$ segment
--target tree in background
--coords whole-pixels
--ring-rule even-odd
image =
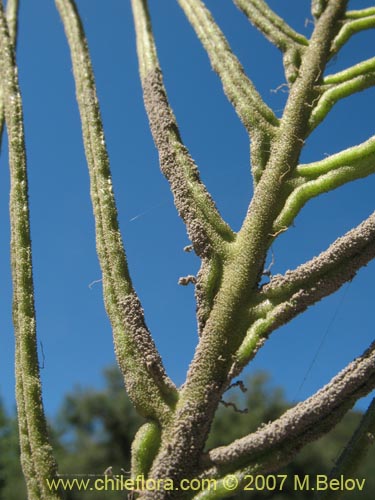
[[[77,390],[73,393],[66,396],[55,427],[57,435],[62,443],[67,443],[65,447],[61,450],[59,463],[63,472],[73,474],[79,470],[81,474],[103,473],[108,467],[112,467],[118,474],[122,471],[130,471],[130,454],[131,444],[137,430],[144,421],[135,411],[123,387],[123,380],[118,369],[113,368],[105,371],[106,388],[102,391],[92,390]]]
[[[58,437],[61,446],[57,455],[61,473],[69,477],[74,477],[78,469],[83,474],[101,473],[110,466],[114,474],[128,474],[130,463],[130,444],[143,420],[133,410],[129,399],[124,391],[121,374],[117,368],[109,368],[104,373],[106,383],[103,391],[78,389],[65,398],[56,423],[51,426]],[[240,395],[235,391],[231,391],[227,401],[236,406],[220,407],[216,413],[207,444],[207,449],[225,444],[244,436],[250,431],[255,431],[266,422],[276,420],[280,414],[293,406],[286,399],[281,388],[272,386],[267,373],[259,372],[246,378],[244,385],[246,392]],[[332,466],[332,462],[340,453],[348,436],[353,432],[360,420],[360,414],[350,411],[340,425],[316,442],[306,447],[288,467],[284,468],[280,472],[291,477],[295,474],[304,475],[328,474]],[[375,486],[375,479],[370,471],[375,457],[375,449],[372,449],[358,472],[358,477],[366,477],[367,485],[366,491],[361,498],[370,500]],[[290,483],[283,492],[277,492],[280,500],[291,498],[302,500],[311,498],[311,491],[295,491]],[[71,492],[71,500],[102,498],[102,492],[77,492]],[[274,492],[253,492],[251,498],[258,499],[274,498]],[[238,500],[250,497],[248,491],[230,497]],[[111,492],[110,498],[123,498],[123,492]],[[249,411],[235,411],[234,407]]]
[[[8,417],[0,400],[0,500],[16,500],[26,497],[26,493],[25,482],[23,481],[22,472],[19,460],[19,442],[17,428],[17,419]]]
[[[130,401],[123,388],[123,380],[120,372],[115,366],[104,371],[105,387],[101,390],[79,388],[66,396],[57,417],[50,424],[50,431],[53,438],[53,444],[62,477],[67,478],[77,477],[77,470],[83,475],[101,477],[104,471],[110,469],[114,475],[121,474],[128,477],[130,473],[130,444],[134,438],[136,431],[144,422],[134,410]],[[247,391],[239,397],[234,391],[228,398],[229,402],[242,409],[253,409],[253,411],[243,412],[235,411],[233,406],[221,406],[215,416],[207,444],[207,448],[229,443],[234,439],[238,439],[267,422],[277,419],[281,412],[285,411],[293,406],[285,399],[282,388],[272,387],[266,372],[258,372],[244,381]],[[316,442],[309,445],[298,455],[294,461],[280,472],[291,477],[297,474],[302,478],[307,474],[313,475],[328,473],[334,460],[340,453],[348,436],[353,432],[360,420],[360,414],[350,411],[336,428]],[[16,418],[10,418],[2,413],[0,429],[0,467],[1,473],[0,500],[19,500],[27,497],[18,458],[19,449],[16,422]],[[372,499],[375,486],[375,479],[372,473],[372,467],[375,457],[375,450],[373,447],[358,471],[358,477],[366,478],[367,486],[360,499],[368,500]],[[103,498],[103,491],[79,491],[75,489],[65,493],[64,498],[71,500]],[[311,498],[311,491],[295,491],[289,483],[283,491],[277,493],[280,500],[291,498],[302,500]],[[253,492],[251,498],[259,499],[274,498],[275,492]],[[114,491],[109,494],[114,500],[124,498],[123,491]],[[233,495],[235,499],[249,498],[250,491]]]
[[[141,304],[132,284],[118,224],[108,157],[88,49],[77,9],[72,0],[56,0],[70,46],[94,209],[98,255],[102,271],[105,304],[112,326],[116,355],[130,399],[138,413],[148,421],[138,431],[132,445],[131,475],[178,481],[194,478],[215,479],[217,490],[187,491],[186,498],[223,498],[243,489],[248,474],[265,474],[287,465],[304,446],[322,436],[336,425],[359,398],[373,391],[375,384],[375,343],[313,396],[281,414],[277,419],[228,444],[204,451],[216,410],[237,377],[262,347],[271,333],[318,301],[336,291],[375,256],[375,213],[337,240],[318,256],[283,275],[273,276],[266,284],[262,278],[269,273],[265,263],[272,243],[291,226],[295,217],[310,199],[375,171],[375,137],[313,163],[301,164],[299,159],[306,140],[338,101],[375,84],[374,57],[335,74],[327,74],[326,66],[354,34],[375,26],[375,9],[349,10],[344,0],[312,0],[311,10],[315,25],[310,40],[295,31],[262,0],[233,0],[243,13],[282,53],[289,96],[280,119],[264,101],[231,50],[224,35],[201,0],[178,0],[204,47],[228,97],[249,135],[254,193],[240,231],[236,232],[224,221],[199,176],[198,170],[181,138],[164,86],[146,0],[132,0],[140,71],[146,110],[160,159],[161,170],[169,182],[177,210],[186,226],[192,250],[202,260],[198,275],[181,278],[180,284],[195,284],[199,341],[183,387],[177,389],[167,374],[145,321]],[[5,119],[8,133],[11,179],[10,208],[16,362],[17,403],[22,465],[30,498],[60,498],[62,494],[50,490],[45,479],[57,476],[57,466],[48,434],[42,403],[36,337],[23,120],[14,54],[17,1],[8,1],[7,16],[0,10],[0,61]],[[375,399],[331,474],[351,473],[372,441],[375,424]],[[137,491],[141,499],[182,498],[181,491]]]

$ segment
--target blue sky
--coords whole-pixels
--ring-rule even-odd
[[[65,394],[76,386],[102,387],[102,368],[114,362],[111,330],[103,306],[99,267],[95,251],[94,226],[90,200],[88,175],[83,149],[69,53],[62,26],[52,0],[21,2],[17,59],[24,107],[28,165],[38,337],[43,348],[41,354],[43,393],[47,415],[55,414]],[[109,151],[120,222],[133,282],[144,306],[147,322],[164,359],[167,370],[178,385],[182,383],[197,341],[193,287],[177,286],[178,277],[197,272],[198,262],[194,255],[183,252],[183,247],[189,243],[184,226],[177,216],[167,183],[159,171],[157,154],[149,130],[141,96],[130,2],[108,1],[79,0],[77,4],[82,16],[91,51]],[[171,0],[150,0],[154,29],[167,90],[184,139],[199,167],[202,178],[213,195],[222,214],[235,230],[239,229],[252,193],[247,134],[224,95],[218,78],[211,69],[206,55],[176,2]],[[374,336],[373,321],[375,266],[370,263],[351,283],[275,333],[247,370],[265,369],[272,374],[272,383],[283,386],[289,399],[298,400],[309,396],[369,345]],[[296,219],[295,224],[273,247],[275,261],[272,273],[285,272],[322,251],[338,236],[360,222],[374,210],[375,176],[350,184],[310,202]],[[280,117],[287,94],[272,91],[284,82],[280,53],[256,31],[230,1],[207,0],[207,5],[227,36],[235,52],[266,101]],[[301,161],[312,161],[360,142],[374,134],[372,105],[375,92],[371,89],[338,104],[324,124],[309,138]],[[0,292],[0,394],[9,409],[14,408],[14,346],[11,319],[8,202],[9,180],[5,138],[0,163],[0,272],[2,285]],[[328,72],[335,72],[374,55],[375,37],[374,30],[356,36],[329,65]],[[293,27],[308,36],[311,31],[309,0],[272,0],[269,4],[288,20]],[[373,2],[357,0],[350,5],[356,8],[370,6]],[[358,405],[366,408],[368,398]]]

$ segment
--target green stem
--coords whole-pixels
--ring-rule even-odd
[[[17,36],[18,12],[18,8],[19,0],[8,0],[6,7],[6,19],[7,21],[10,40],[13,46],[15,51]],[[4,125],[4,113],[3,90],[0,84],[0,148],[1,150],[2,137]]]
[[[306,47],[308,44],[308,40],[302,35],[294,30],[281,18],[274,12],[264,0],[234,0],[234,2],[238,7],[258,29],[263,32],[267,38],[282,51],[286,51],[290,44],[296,43]]]
[[[232,52],[224,35],[215,22],[211,14],[200,0],[178,0],[180,5],[202,43],[210,59],[213,69],[219,76],[222,82],[225,93],[245,126],[250,133],[255,129],[259,128],[269,135],[274,134],[274,127],[278,125],[278,120],[271,109],[267,106],[251,82],[245,74],[241,65]]]
[[[311,42],[305,51],[300,70],[298,84],[293,85],[281,124],[272,147],[270,160],[258,184],[244,224],[223,267],[223,276],[210,314],[207,320],[198,346],[170,424],[163,435],[160,450],[149,475],[156,478],[168,477],[177,480],[183,475],[193,474],[203,448],[212,419],[222,394],[228,383],[228,375],[233,362],[233,358],[245,335],[248,327],[248,317],[244,318],[243,310],[257,291],[257,287],[268,247],[272,240],[272,225],[280,207],[283,183],[280,178],[296,165],[306,132],[310,109],[308,105],[314,97],[316,83],[329,57],[331,42],[337,31],[337,25],[344,15],[346,4],[341,0],[331,0],[317,24]],[[164,492],[154,492],[153,500],[165,499]],[[187,7],[197,7],[201,2],[181,1]],[[142,499],[150,498],[148,492],[141,494]],[[197,20],[192,19],[193,23],[199,28]]]
[[[1,1],[0,4],[0,64],[6,126],[8,134],[10,177],[11,184],[10,197],[11,251],[13,291],[13,319],[15,332],[16,391],[20,436],[21,460],[30,498],[35,499],[57,499],[61,496],[48,490],[46,480],[56,476],[57,468],[49,440],[43,405],[37,349],[36,328],[32,266],[26,157],[23,124],[23,112],[15,62],[14,45],[10,37],[7,23]],[[13,23],[13,36],[15,36],[15,23]]]
[[[371,14],[367,16],[363,17],[355,18],[344,23],[343,27],[341,29],[334,40],[332,44],[332,55],[336,54],[352,36],[364,30],[371,29],[375,27],[375,15],[372,11]]]
[[[322,175],[347,166],[355,167],[358,171],[369,168],[375,161],[375,135],[366,141],[358,145],[346,149],[321,160],[307,164],[302,164],[297,167],[296,172],[300,176],[306,178],[316,178]]]
[[[356,93],[364,90],[375,85],[375,57],[334,75],[328,75],[324,80],[324,84],[330,85],[328,88],[324,89],[317,103],[314,107],[309,123],[310,131],[312,131],[318,124],[322,122],[335,104],[340,100]]]
[[[358,76],[366,76],[366,74],[374,72],[375,68],[375,57],[374,57],[354,65],[349,68],[335,74],[325,76],[323,80],[323,84],[329,85],[334,84],[344,83]]]
[[[325,192],[331,191],[344,184],[357,179],[365,177],[375,172],[375,136],[359,145],[345,150],[331,156],[320,161],[304,165],[299,165],[296,170],[296,180],[299,180],[298,184],[287,198],[283,208],[274,223],[273,231],[276,232],[285,227],[289,227],[303,206],[311,199]],[[300,184],[303,177],[309,179]]]
[[[200,179],[198,170],[181,139],[176,120],[169,104],[159,64],[146,0],[132,0],[132,6],[136,31],[138,57],[145,104],[153,137],[159,153],[161,171],[169,181],[174,198],[175,205],[181,217],[185,223],[196,254],[202,258],[201,268],[196,277],[196,290],[198,329],[200,334],[211,309],[221,278],[222,262],[226,257],[229,251],[230,244],[234,239],[234,234],[228,225],[222,219],[211,197]]]
[[[203,458],[202,463],[205,468],[201,475],[208,477],[221,477],[222,473],[235,472],[246,467],[258,467],[262,473],[267,473],[270,465],[278,469],[284,461],[288,463],[301,447],[323,435],[335,426],[358,399],[370,393],[375,387],[375,343],[372,343],[366,351],[350,363],[326,385],[315,394],[284,413],[281,417],[252,433],[229,444],[209,451]],[[371,434],[374,430],[374,411],[373,406],[366,425]],[[367,439],[364,431],[363,438]]]
[[[170,184],[177,210],[187,226],[188,233],[197,254],[202,257],[208,257],[213,249],[217,254],[225,254],[226,243],[234,240],[234,234],[230,228],[223,220],[206,188],[200,179],[199,172],[181,139],[176,120],[169,104],[163,81],[156,50],[147,4],[145,0],[132,0],[132,6],[136,31],[138,59],[146,109],[155,143],[159,152],[161,170]]]
[[[230,374],[230,379],[239,374],[259,350],[269,335],[280,326],[288,322],[318,301],[339,289],[343,284],[353,279],[359,269],[375,257],[375,212],[367,218],[367,219],[331,244],[329,248],[310,261],[306,262],[293,271],[289,271],[284,275],[277,275],[272,278],[269,284],[265,285],[257,295],[250,306],[248,314],[250,327],[243,342],[236,353],[234,362]]]
[[[294,189],[292,193],[287,199],[282,210],[274,223],[273,232],[277,233],[283,229],[289,227],[293,222],[295,218],[307,202],[313,198],[322,194],[333,190],[351,181],[366,177],[375,172],[375,165],[373,161],[363,162],[361,169],[356,166],[342,166],[325,174],[320,175],[317,179],[311,180]]]
[[[363,18],[375,15],[375,7],[370,7],[368,8],[359,10],[355,10],[347,11],[346,16],[344,16],[348,19],[356,19]]]
[[[252,24],[258,28],[270,42],[280,49],[284,54],[284,63],[287,81],[294,82],[298,74],[298,70],[301,60],[303,50],[308,44],[308,40],[302,35],[293,30],[289,25],[272,10],[264,0],[234,0],[234,2],[241,11],[245,14]]]
[[[116,355],[126,383],[128,393],[139,412],[144,416],[165,423],[169,418],[177,397],[176,389],[165,373],[160,356],[145,323],[143,311],[131,282],[117,218],[117,211],[112,186],[110,168],[89,53],[84,33],[75,4],[72,0],[56,0],[56,4],[63,21],[71,52],[77,97],[81,118],[84,144],[90,176],[91,196],[95,218],[97,251],[103,275],[104,300],[108,314],[112,324]]]

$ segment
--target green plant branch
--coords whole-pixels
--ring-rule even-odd
[[[154,140],[159,152],[161,169],[170,184],[176,207],[187,228],[188,233],[197,254],[202,257],[210,255],[213,248],[218,255],[225,253],[225,243],[234,240],[234,234],[219,214],[211,197],[200,179],[198,170],[181,139],[176,121],[168,101],[158,60],[147,4],[145,0],[132,0],[132,6],[136,31],[138,56],[145,103]]]
[[[289,25],[272,10],[264,0],[233,0],[237,6],[246,16],[252,24],[256,27],[277,47],[284,53],[284,64],[287,80],[293,83],[298,75],[298,70],[301,60],[303,50],[308,44],[308,40],[302,35],[293,30]]]
[[[358,19],[367,17],[375,15],[375,7],[370,7],[364,9],[347,11],[346,16],[344,16],[348,19]]]
[[[153,418],[163,423],[167,421],[177,398],[176,389],[165,373],[160,356],[145,323],[143,311],[130,279],[127,263],[117,219],[117,211],[113,191],[108,157],[89,53],[84,33],[75,4],[70,0],[55,0],[62,19],[71,52],[77,97],[81,118],[84,144],[90,176],[91,196],[95,217],[97,250],[103,276],[104,299],[107,311],[112,324],[115,348],[118,362],[124,376],[128,393],[140,414],[146,417]]]
[[[284,275],[276,275],[260,291],[249,310],[248,317],[251,325],[243,342],[236,353],[233,365],[229,375],[229,379],[236,377],[255,355],[262,346],[269,335],[280,326],[288,322],[315,303],[338,290],[345,283],[353,279],[360,268],[364,266],[375,257],[375,212],[355,228],[336,240],[329,248],[316,257]]]
[[[291,88],[277,135],[272,143],[270,157],[266,167],[258,184],[242,227],[237,236],[236,244],[240,250],[242,258],[248,260],[246,265],[253,273],[256,269],[258,281],[262,273],[266,253],[273,240],[289,226],[274,222],[280,220],[280,212],[290,192],[290,187],[287,183],[289,178],[293,173],[298,163],[298,159],[308,131],[307,125],[316,93],[316,83],[322,73],[328,60],[331,41],[337,31],[337,26],[345,12],[345,2],[330,1],[316,25],[309,45],[304,52],[297,81]],[[249,242],[259,243],[260,257],[254,260],[255,255],[250,249],[253,244]],[[241,266],[243,274],[247,276],[248,271]],[[247,278],[250,284],[252,279]]]
[[[250,159],[251,169],[253,180],[254,190],[257,185],[267,165],[269,159],[271,146],[272,142],[272,137],[266,135],[261,131],[254,131],[251,136],[250,147]]]
[[[328,173],[322,175],[315,179],[304,183],[293,191],[287,199],[285,204],[280,214],[275,221],[273,228],[273,232],[277,234],[281,231],[289,227],[293,222],[295,218],[302,208],[309,200],[326,192],[329,192],[346,183],[369,175],[375,171],[375,165],[372,164],[363,169],[359,170],[352,166],[343,166]]]
[[[13,317],[16,351],[15,355],[16,365],[16,394],[19,417],[19,423],[22,464],[29,493],[34,498],[51,499],[61,498],[58,493],[54,494],[49,491],[45,479],[56,476],[56,465],[49,439],[43,405],[37,349],[36,329],[29,215],[27,170],[23,124],[23,111],[17,76],[17,70],[15,62],[14,45],[10,37],[2,4],[0,1],[0,66],[6,127],[8,132],[10,179],[11,184],[10,195],[11,253],[13,291]],[[15,34],[13,23],[13,36]]]
[[[262,31],[266,37],[269,37],[270,41],[281,50],[284,51],[288,48],[288,44],[295,43],[305,46],[308,46],[308,40],[302,35],[291,28],[284,19],[280,18],[269,6],[265,0],[234,0],[234,2],[238,7],[258,29]]]
[[[245,468],[250,472],[255,465],[259,472],[266,473],[273,469],[268,468],[271,464],[279,468],[286,456],[288,462],[302,447],[329,431],[355,403],[358,399],[370,393],[375,387],[375,342],[364,353],[349,364],[326,385],[315,394],[286,412],[275,421],[262,427],[255,432],[237,440],[230,444],[209,451],[202,460],[203,477],[220,477],[224,473],[233,473],[240,468]],[[262,466],[264,462],[266,467]]]
[[[363,416],[359,425],[344,450],[341,454],[330,474],[328,479],[338,478],[342,475],[349,477],[354,476],[359,466],[365,457],[370,447],[374,444],[375,438],[375,397],[370,404],[366,412]],[[318,498],[322,500],[338,500],[343,493],[332,490],[320,494]]]
[[[6,17],[8,28],[10,40],[13,46],[15,51],[17,36],[18,12],[18,0],[8,0],[6,6]],[[2,138],[4,123],[4,114],[3,91],[1,83],[0,85],[0,147],[1,149]]]
[[[349,148],[318,161],[307,164],[300,164],[296,170],[296,174],[302,178],[313,179],[325,174],[341,168],[344,166],[351,167],[355,167],[359,170],[366,170],[375,160],[375,136],[372,137],[360,144]]]
[[[200,180],[198,170],[187,150],[183,144],[179,133],[177,123],[169,104],[163,82],[156,51],[149,14],[146,2],[141,0],[133,0],[132,4],[137,40],[137,47],[141,79],[143,88],[145,105],[155,143],[158,149],[161,170],[169,182],[174,198],[175,205],[181,217],[185,223],[196,254],[202,258],[201,268],[197,275],[195,292],[197,304],[198,333],[201,334],[210,311],[221,280],[222,266],[228,252],[229,245],[234,239],[234,234],[227,224],[223,221],[214,204],[213,200]]]
[[[354,35],[364,30],[371,29],[375,27],[375,14],[372,7],[372,11],[367,11],[369,14],[363,17],[353,18],[349,17],[348,21],[345,21],[339,32],[333,41],[331,50],[332,56],[336,54],[345,44]],[[351,11],[352,13],[357,11]]]
[[[276,232],[285,227],[289,227],[303,206],[311,199],[321,194],[332,190],[344,184],[357,179],[365,177],[375,172],[375,136],[358,145],[347,149],[319,161],[304,165],[299,165],[296,170],[291,182],[294,186],[274,224],[273,231]]]
[[[307,286],[315,286],[318,280],[338,271],[343,268],[356,258],[365,257],[369,257],[373,246],[375,246],[375,211],[363,222],[339,238],[324,251],[320,255],[292,270],[287,271],[284,275],[277,275],[273,276],[270,282],[262,288],[261,293],[271,300],[282,299],[291,296],[294,292]],[[356,269],[352,266],[351,271]]]
[[[322,91],[321,95],[313,109],[309,123],[311,132],[318,124],[322,122],[334,105],[340,100],[375,85],[375,58],[371,58],[348,69],[336,74],[325,77],[323,81]]]
[[[224,35],[215,22],[210,12],[200,0],[178,0],[180,5],[203,45],[210,59],[211,65],[220,78],[226,95],[234,107],[242,122],[250,134],[255,130],[259,129],[266,135],[273,136],[278,120],[271,109],[265,103],[251,82],[245,74],[243,67],[233,53]]]
[[[209,429],[215,411],[224,391],[228,386],[228,375],[233,363],[233,357],[244,339],[248,326],[248,317],[243,314],[258,290],[257,286],[263,269],[265,257],[272,239],[272,226],[280,208],[283,184],[282,177],[297,163],[307,129],[310,107],[315,95],[315,85],[322,72],[329,57],[331,42],[337,31],[337,26],[345,12],[346,3],[341,0],[330,0],[327,7],[317,23],[312,37],[312,41],[306,49],[301,65],[298,79],[292,87],[283,117],[272,145],[270,158],[257,186],[244,223],[224,263],[220,286],[187,375],[187,379],[180,392],[180,397],[170,423],[162,435],[161,446],[150,471],[150,477],[159,478],[168,477],[178,481],[183,471],[185,476],[194,475]],[[142,492],[139,498],[157,500],[166,498],[166,492]],[[198,2],[190,2],[196,6]]]
[[[17,412],[18,430],[20,450],[20,461],[26,484],[27,491],[31,498],[36,499],[43,498],[41,489],[40,480],[38,477],[38,472],[35,467],[33,456],[33,452],[30,441],[30,429],[28,423],[28,416],[25,401],[24,378],[18,369],[22,364],[20,352],[21,348],[21,344],[16,335],[15,344],[15,355],[16,377],[16,396]],[[20,328],[16,324],[16,318],[13,314],[13,321],[16,333]],[[56,474],[56,468],[54,465],[51,477]]]
[[[311,3],[311,12],[315,19],[319,19],[322,14],[327,6],[328,2],[328,0],[312,0]]]
[[[358,76],[365,76],[369,73],[373,73],[375,69],[375,58],[371,58],[366,60],[352,66],[344,70],[334,74],[326,75],[323,79],[323,85],[329,85],[343,83],[347,82]]]

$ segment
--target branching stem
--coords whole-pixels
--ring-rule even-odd
[[[329,75],[324,78],[321,96],[316,100],[318,101],[313,110],[309,122],[311,132],[318,124],[322,122],[334,105],[340,100],[375,85],[375,58],[371,58],[348,69],[333,75]]]
[[[235,353],[243,340],[249,323],[249,317],[242,311],[254,296],[262,272],[267,251],[272,241],[272,227],[279,210],[283,184],[279,178],[295,168],[305,138],[310,111],[308,104],[315,98],[315,86],[329,58],[331,42],[337,32],[337,26],[345,11],[346,4],[340,0],[330,0],[317,24],[309,46],[305,50],[298,77],[291,90],[282,120],[271,148],[270,158],[258,184],[242,228],[223,267],[222,280],[191,365],[171,422],[162,438],[160,450],[150,471],[151,477],[171,477],[177,480],[184,470],[185,477],[194,474],[215,411],[223,393],[230,383],[228,376]],[[198,35],[204,38],[213,26],[201,3],[195,0],[179,0],[199,31],[198,18],[205,27],[205,32]],[[165,498],[165,493],[153,492],[152,499]],[[141,499],[151,498],[149,492],[142,492]],[[205,42],[209,51],[209,37]],[[219,49],[223,42],[218,40]]]
[[[235,473],[240,480],[243,474],[256,472],[266,473],[278,468],[284,463],[288,463],[304,445],[316,439],[334,427],[341,418],[354,404],[358,398],[366,395],[375,388],[375,342],[363,354],[348,365],[324,387],[311,397],[286,412],[277,420],[262,427],[255,432],[237,440],[229,445],[211,450],[203,460],[204,473],[201,474],[205,477],[223,477],[223,473]],[[371,433],[374,427],[373,407],[368,416],[368,426]],[[196,498],[209,498],[202,494]],[[239,480],[239,487],[243,486]]]
[[[77,97],[81,118],[84,143],[90,176],[91,196],[95,217],[97,250],[102,270],[105,305],[113,327],[114,343],[118,361],[124,377],[128,393],[140,413],[144,416],[163,422],[167,421],[170,417],[171,410],[177,398],[177,392],[172,382],[168,379],[152,338],[146,326],[142,307],[132,285],[130,277],[117,219],[117,211],[112,186],[109,162],[105,141],[92,68],[86,40],[76,7],[72,0],[55,0],[63,22],[71,52]]]
[[[341,29],[334,40],[332,44],[332,55],[336,54],[345,44],[352,36],[364,30],[371,29],[375,27],[375,16],[374,9],[370,8],[362,11],[352,11],[349,14],[349,18],[343,25]],[[358,14],[360,12],[366,15],[362,16]],[[353,13],[357,12],[358,17]]]
[[[286,76],[289,82],[294,82],[298,75],[298,71],[304,49],[308,44],[307,38],[293,30],[289,25],[272,10],[264,0],[233,0],[238,7],[259,30],[277,47],[284,53],[284,64]]]
[[[245,74],[243,68],[232,52],[226,38],[201,0],[178,0],[181,6],[208,54],[213,68],[218,74],[222,82],[224,90],[228,98],[233,105],[241,120],[249,132],[260,129],[269,135],[274,134],[274,127],[278,125],[278,120],[272,111],[264,102],[252,83]]]

